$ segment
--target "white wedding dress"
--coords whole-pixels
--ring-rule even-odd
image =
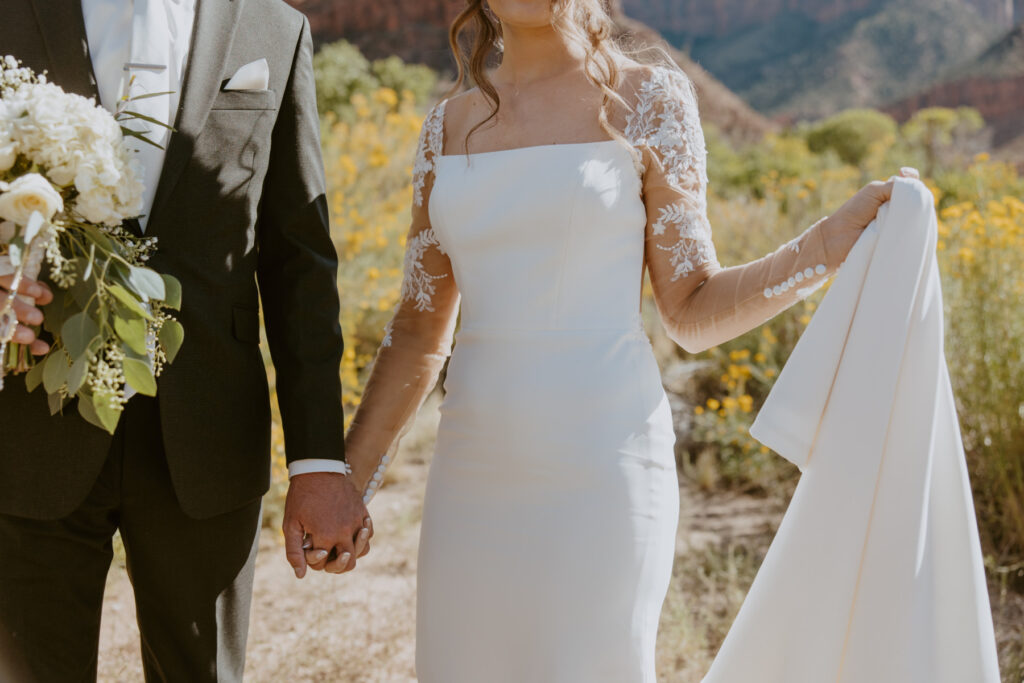
[[[401,302],[389,329],[346,443],[353,468],[376,470],[365,494],[369,501],[395,451],[397,440],[433,384],[449,352],[461,297],[461,325],[446,378],[439,435],[427,487],[418,570],[417,673],[423,683],[653,683],[656,630],[672,570],[678,509],[673,423],[654,357],[639,315],[645,265],[667,330],[679,343],[695,351],[735,337],[795,302],[833,273],[845,254],[835,252],[820,222],[767,257],[727,270],[717,263],[706,216],[705,148],[692,87],[682,74],[659,68],[634,74],[628,95],[634,110],[622,127],[628,140],[540,146],[465,155],[444,155],[444,102],[433,110],[425,123],[414,173],[414,203]]]

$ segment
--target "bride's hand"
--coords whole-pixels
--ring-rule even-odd
[[[884,181],[872,181],[860,190],[825,221],[823,226],[830,253],[840,253],[844,259],[857,240],[860,234],[875,217],[882,204],[890,200],[893,191],[895,175]],[[919,178],[919,172],[911,167],[902,167],[899,172],[900,177]]]

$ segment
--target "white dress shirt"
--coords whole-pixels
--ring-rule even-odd
[[[116,111],[120,99],[126,95],[131,73],[128,69],[132,45],[133,27],[133,0],[82,0],[82,7],[90,54],[98,86],[101,104],[110,111]],[[196,0],[149,0],[166,9],[166,24],[169,35],[170,63],[166,65],[170,95],[155,101],[166,105],[166,116],[161,118],[170,125],[174,124],[181,93],[195,18]],[[143,165],[144,203],[140,224],[145,229],[162,169],[165,151],[148,146],[144,153],[139,155]],[[147,137],[165,148],[170,132],[164,128],[155,128]]]
[[[129,84],[130,73],[127,69],[131,54],[133,31],[133,0],[82,0],[82,8],[90,54],[97,83],[101,104],[110,111],[115,111]],[[166,65],[172,94],[166,97],[167,109],[166,121],[173,125],[181,95],[196,13],[196,0],[149,0],[161,2],[166,10],[166,23],[169,34],[170,64]],[[165,151],[154,148],[139,156],[144,168],[145,191],[143,213],[140,223],[145,228],[164,161]],[[302,459],[289,464],[289,476],[314,472],[329,472],[344,473],[348,470],[343,462],[326,459]],[[159,138],[163,131],[154,131]]]

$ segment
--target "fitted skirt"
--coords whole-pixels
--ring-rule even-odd
[[[464,328],[459,334],[446,380],[437,448],[429,473],[419,556],[417,623],[417,674],[422,683],[653,683],[655,642],[660,611],[670,581],[678,513],[678,487],[673,449],[674,435],[669,407],[649,342],[640,330],[581,330],[519,331]]]

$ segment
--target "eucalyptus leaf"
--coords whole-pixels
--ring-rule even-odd
[[[157,386],[156,381],[149,366],[146,362],[130,358],[126,358],[123,363],[124,372],[127,383],[139,393],[148,396],[155,396],[157,391]]]
[[[90,241],[96,244],[103,252],[112,253],[118,253],[118,250],[114,242],[104,233],[98,228],[92,225],[85,224],[81,226]]]
[[[119,285],[115,285],[108,286],[107,290],[122,304],[129,309],[130,312],[140,317],[147,319],[152,319],[152,315],[147,311],[143,307],[136,297]]]
[[[92,400],[92,406],[103,428],[111,434],[115,432],[117,424],[121,415],[121,410],[111,406],[113,397],[108,393],[102,392],[93,395]]]
[[[147,348],[146,352],[142,353],[137,352],[127,345],[122,344],[122,351],[127,359],[129,358],[141,361],[151,365],[151,361],[148,348]]]
[[[80,396],[78,402],[78,410],[81,417],[91,424],[102,429],[107,429],[104,425],[97,414],[92,402],[92,396]]]
[[[74,305],[73,295],[70,291],[66,291],[62,295],[58,292],[50,303],[42,308],[44,315],[44,322],[43,327],[49,332],[54,335],[59,334],[65,321],[68,316],[68,310],[70,306]]]
[[[67,392],[69,396],[75,396],[84,383],[91,360],[90,356],[87,354],[75,360],[72,364],[67,380]]]
[[[180,310],[182,302],[182,288],[180,283],[175,277],[164,274],[160,276],[163,280],[166,292],[163,301],[164,305],[175,310]]]
[[[83,311],[91,302],[96,300],[97,284],[94,278],[79,278],[69,290],[78,309]]]
[[[62,327],[61,337],[66,348],[72,359],[76,360],[82,357],[100,332],[99,328],[92,318],[83,311],[69,317]]]
[[[66,406],[69,401],[68,399],[64,399],[59,393],[50,393],[48,396],[48,403],[51,416],[53,416],[61,412],[64,407]]]
[[[32,392],[42,383],[43,379],[44,361],[42,360],[34,365],[27,373],[25,379],[26,388],[28,392]]]
[[[160,329],[159,340],[164,348],[168,363],[173,362],[181,347],[184,339],[184,329],[178,321],[174,320],[166,320]]]
[[[61,387],[65,382],[70,371],[70,364],[66,353],[62,349],[58,352],[47,355],[44,365],[43,376],[43,385],[46,391],[51,394],[58,392]]]
[[[163,278],[153,270],[134,266],[130,266],[129,281],[133,289],[141,295],[151,300],[163,300],[166,295],[166,291]]]
[[[146,322],[139,318],[126,318],[116,315],[113,321],[114,329],[118,337],[129,347],[138,354],[145,354],[147,350],[146,338],[147,328]]]

